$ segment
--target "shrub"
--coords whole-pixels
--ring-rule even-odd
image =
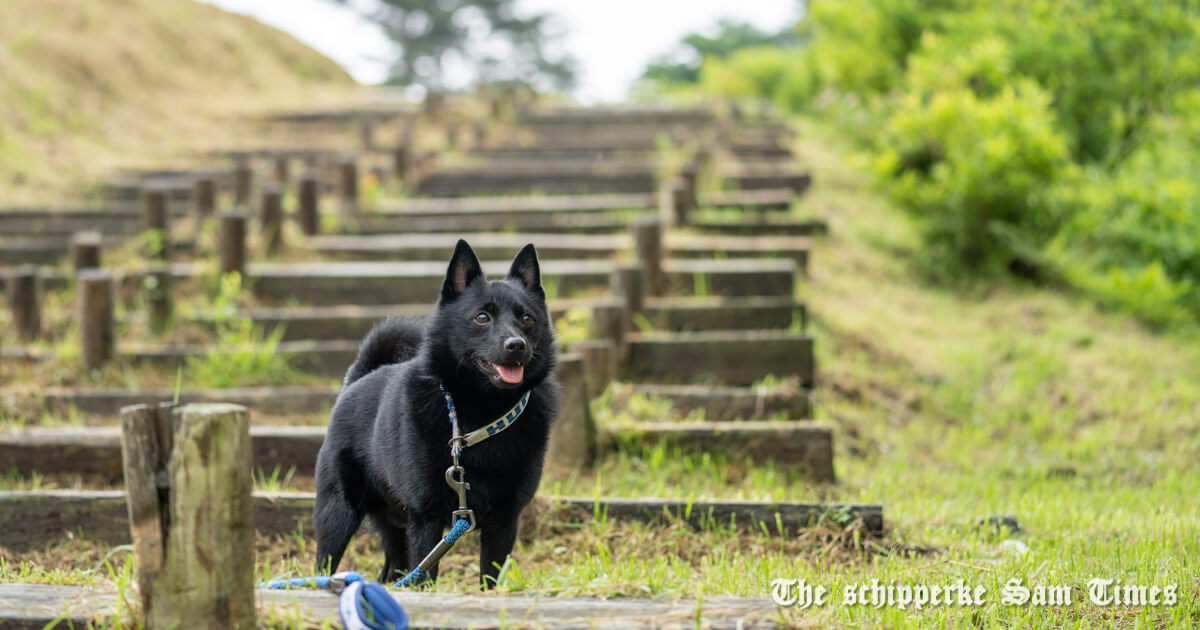
[[[1032,81],[1011,76],[1005,46],[1000,40],[983,40],[958,57],[946,57],[936,38],[926,37],[925,53],[916,56],[907,74],[910,89],[904,93],[879,138],[878,168],[894,198],[917,215],[925,232],[927,268],[942,273],[964,270],[1004,269],[1011,265],[1026,247],[1025,238],[1052,234],[1059,218],[1049,203],[1051,187],[1067,160],[1065,139],[1057,129],[1048,94]]]

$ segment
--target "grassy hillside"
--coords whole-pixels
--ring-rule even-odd
[[[255,108],[306,105],[331,98],[354,84],[340,67],[286,34],[247,18],[189,0],[3,0],[0,4],[0,187],[5,193],[0,205],[76,197],[87,180],[119,166],[152,165],[198,142],[233,133],[229,125],[213,124]]]

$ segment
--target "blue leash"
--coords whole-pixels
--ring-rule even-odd
[[[348,571],[329,576],[318,576],[273,580],[259,584],[259,588],[282,589],[293,587],[314,587],[331,590],[339,596],[338,612],[345,630],[407,630],[409,621],[404,610],[385,588],[379,584],[365,581],[358,572]]]
[[[330,576],[312,576],[272,580],[258,584],[258,588],[277,590],[293,588],[317,588],[330,590],[339,596],[339,612],[346,630],[405,630],[409,624],[403,609],[382,585],[365,581],[361,575],[350,570]],[[510,411],[485,427],[463,437],[459,427],[456,410],[450,394],[442,389],[452,429],[451,447],[452,465],[445,473],[447,483],[458,496],[459,507],[451,515],[455,520],[449,532],[412,571],[393,585],[396,590],[417,585],[463,535],[474,529],[476,524],[473,511],[467,507],[466,494],[471,485],[465,481],[465,471],[458,461],[462,450],[506,429],[522,414],[530,399],[530,391],[526,393]]]

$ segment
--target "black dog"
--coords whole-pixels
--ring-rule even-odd
[[[390,318],[376,325],[365,338],[332,411],[329,428],[317,461],[315,519],[318,573],[335,572],[346,547],[364,517],[369,515],[381,534],[386,558],[380,581],[389,583],[417,565],[439,543],[459,499],[444,477],[451,464],[450,447],[451,427],[443,389],[451,395],[463,434],[484,427],[512,408],[526,392],[531,392],[526,410],[506,429],[463,451],[460,459],[470,486],[466,499],[476,518],[481,547],[480,568],[484,588],[494,583],[516,540],[520,512],[533,497],[540,481],[552,420],[557,414],[561,392],[552,374],[555,366],[554,341],[534,246],[526,245],[517,255],[505,280],[488,282],[471,247],[460,239],[451,260],[438,306],[426,325],[413,319]],[[426,575],[436,580],[436,565]]]

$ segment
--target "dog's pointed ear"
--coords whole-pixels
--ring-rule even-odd
[[[448,268],[442,291],[442,302],[449,302],[459,297],[472,282],[483,278],[483,273],[479,262],[474,252],[465,240],[460,239],[457,244]]]
[[[539,263],[534,245],[530,243],[523,247],[514,259],[508,275],[509,279],[515,280],[519,283],[528,291],[544,299],[545,295],[541,284]]]

